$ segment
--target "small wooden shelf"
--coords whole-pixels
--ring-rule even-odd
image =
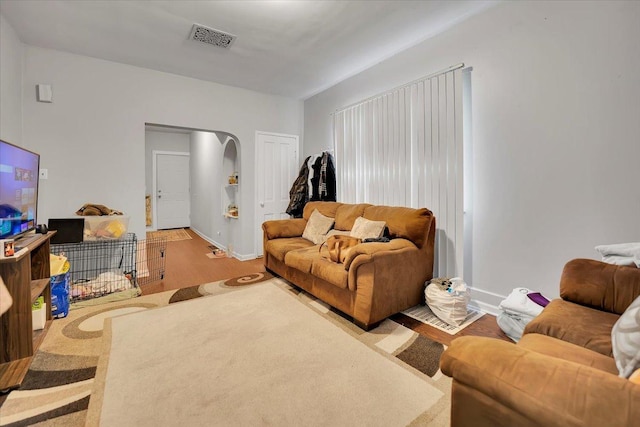
[[[50,275],[50,238],[56,233],[53,231],[43,235],[34,234],[23,238],[17,244],[25,247],[25,251],[13,257],[0,260],[0,273],[13,299],[13,303],[9,310],[0,317],[0,390],[9,390],[20,386],[29,367],[34,354],[44,338],[52,320],[51,308]],[[39,296],[43,296],[46,304],[46,320],[44,329],[37,331],[33,331],[32,314],[31,305],[37,300]]]
[[[27,357],[25,358],[17,359],[7,363],[0,364],[0,391],[10,390],[16,386],[21,384],[28,370],[32,360],[32,357]]]
[[[228,213],[226,213],[225,212],[224,217],[234,219],[238,219],[238,215],[232,215]]]
[[[39,296],[41,296],[46,287],[50,284],[50,278],[46,278],[42,279],[38,279],[31,282],[31,305],[37,300]]]

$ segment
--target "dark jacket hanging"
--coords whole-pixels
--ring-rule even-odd
[[[314,174],[312,180],[312,196],[311,200],[316,201],[336,201],[336,181],[335,168],[331,156],[328,152],[324,152],[321,157],[318,158],[312,167]]]
[[[286,211],[290,215],[296,218],[302,217],[303,210],[309,198],[308,181],[309,170],[307,164],[310,157],[309,155],[304,161],[298,176],[294,182],[289,194],[290,194],[290,202]]]

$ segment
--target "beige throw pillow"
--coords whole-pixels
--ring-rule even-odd
[[[302,237],[316,244],[321,244],[325,240],[327,232],[330,230],[334,223],[334,219],[323,215],[316,209],[315,209],[310,216],[303,233]]]
[[[640,367],[640,297],[637,297],[630,305],[620,317],[612,329],[612,353],[621,378],[629,378],[634,371]]]
[[[373,238],[377,238],[382,237],[386,225],[385,221],[372,221],[367,219],[363,217],[358,217],[355,221],[352,229],[350,233],[350,236],[362,239]]]

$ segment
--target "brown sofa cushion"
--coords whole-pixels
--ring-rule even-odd
[[[314,246],[313,243],[301,237],[293,237],[291,238],[281,238],[267,241],[265,247],[265,251],[283,263],[285,260],[285,255],[290,251]]]
[[[305,206],[303,212],[303,218],[308,221],[313,211],[316,209],[323,215],[328,217],[335,218],[336,214],[336,210],[342,205],[342,203],[336,202],[331,202],[316,201],[312,202],[308,202]]]
[[[313,261],[311,269],[311,274],[342,289],[347,289],[348,285],[348,273],[342,264],[332,262],[320,256]]]
[[[518,346],[550,356],[571,361],[617,375],[618,373],[614,359],[599,353],[571,343],[536,333],[529,333],[524,335],[518,343]]]
[[[373,205],[362,203],[364,204],[344,204],[340,206],[336,209],[334,229],[339,230],[347,231],[352,229],[355,221],[357,217],[363,216],[365,208]]]
[[[619,316],[615,314],[586,307],[559,299],[555,299],[548,304],[540,315],[535,318],[525,327],[524,334],[537,333],[560,339],[597,352],[612,358],[611,331]]]
[[[306,248],[293,250],[286,253],[284,260],[285,264],[290,267],[294,268],[301,271],[305,273],[310,273],[313,261],[321,256],[318,250],[318,246],[312,246]]]
[[[429,223],[432,219],[433,215],[427,208],[416,209],[403,207],[375,206],[371,206],[366,208],[363,216],[367,219],[378,221],[385,221],[388,227],[389,233],[392,238],[400,237],[410,240],[421,248],[427,235],[426,230],[428,230]]]

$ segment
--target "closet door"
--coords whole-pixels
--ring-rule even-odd
[[[298,172],[298,151],[299,137],[294,135],[277,134],[262,132],[256,132],[256,211],[255,234],[255,249],[258,257],[263,255],[262,223],[268,220],[285,219],[290,217],[286,212],[289,202],[289,192]]]
[[[154,158],[156,177],[156,229],[165,229],[186,227],[190,227],[190,182],[189,153],[154,152],[155,158]]]

